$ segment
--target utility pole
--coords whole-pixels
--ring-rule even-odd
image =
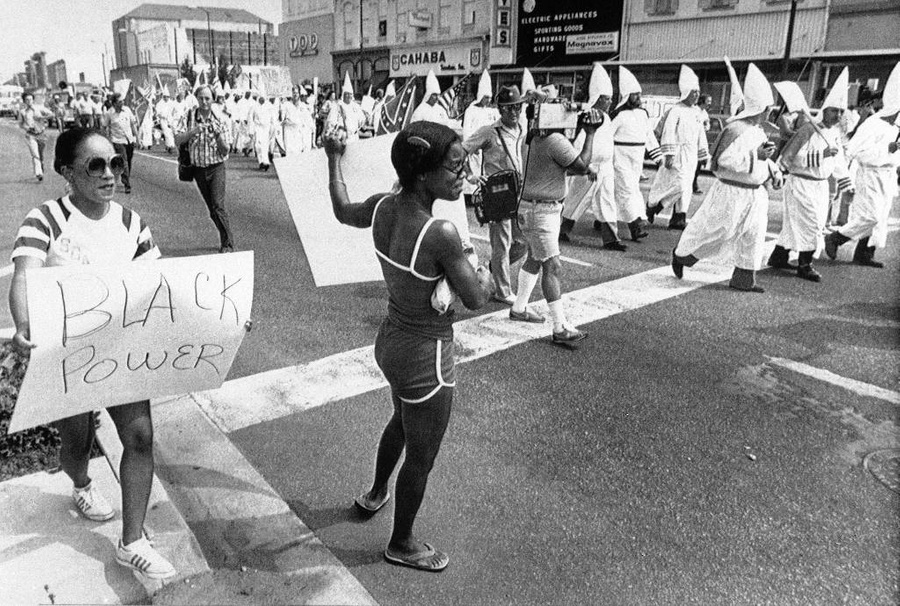
[[[791,6],[789,15],[784,54],[782,66],[782,80],[786,80],[788,76],[790,63],[792,41],[796,15],[797,5],[797,0],[791,0]]]

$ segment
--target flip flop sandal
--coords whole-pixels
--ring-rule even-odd
[[[388,492],[380,502],[371,500],[366,497],[368,493],[364,493],[354,500],[355,505],[362,511],[368,514],[373,514],[379,511],[390,499],[390,493]]]
[[[406,556],[397,556],[393,555],[386,549],[384,552],[384,557],[387,562],[397,565],[410,567],[419,570],[434,572],[439,572],[445,569],[449,563],[449,556],[442,552],[435,550],[429,543],[424,543],[426,550]]]

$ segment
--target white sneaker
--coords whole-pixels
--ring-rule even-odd
[[[85,487],[73,489],[73,499],[79,512],[85,517],[90,520],[99,522],[109,520],[115,515],[112,507],[99,491],[95,488],[92,482]]]
[[[116,559],[119,564],[132,569],[151,579],[167,579],[177,574],[174,568],[150,543],[143,535],[140,539],[126,546],[120,540],[117,547]]]

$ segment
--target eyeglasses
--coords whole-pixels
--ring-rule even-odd
[[[92,177],[100,177],[104,176],[107,168],[107,166],[114,176],[118,176],[124,173],[126,166],[125,158],[121,155],[116,154],[107,159],[100,157],[93,157],[86,161],[84,165],[87,174]]]
[[[458,178],[463,176],[465,172],[465,168],[466,160],[462,160],[456,167],[452,167],[444,165],[441,167],[453,174]]]
[[[508,105],[499,105],[499,111],[504,112],[502,111],[507,111],[516,113],[521,111],[522,104],[512,104]]]

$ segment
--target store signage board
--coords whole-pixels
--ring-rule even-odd
[[[519,0],[517,47],[518,64],[528,68],[587,64],[597,60],[601,61],[610,59],[618,54],[624,0],[606,0],[594,3],[587,3],[582,0]]]

